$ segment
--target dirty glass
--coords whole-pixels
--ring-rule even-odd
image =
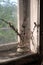
[[[8,22],[9,22],[14,26],[15,26],[16,29],[17,27],[17,0],[0,0],[0,19],[3,19],[7,21]],[[3,44],[8,43],[6,44],[13,42],[17,42],[18,40],[17,34],[9,27],[9,25],[4,22],[5,21],[0,20],[0,44]]]

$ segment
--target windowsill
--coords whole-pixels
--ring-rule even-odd
[[[29,53],[31,54],[27,53],[23,55],[17,57],[9,58],[5,59],[7,58],[3,59],[0,59],[0,64],[6,63],[7,61],[7,63],[12,62],[17,63],[21,62],[19,63],[25,63],[34,61],[39,59],[40,55],[38,54],[37,54]],[[24,62],[25,61],[27,62]]]
[[[32,54],[27,53],[29,54],[25,53],[27,54],[23,54],[19,56],[13,56],[9,57],[11,56],[7,57],[0,58],[0,63],[11,61],[15,60],[13,61],[20,59],[29,55],[30,56]]]
[[[11,44],[3,46],[0,46],[0,64],[6,63],[7,61],[7,63],[10,62],[14,61],[15,62],[16,61],[17,63],[19,59],[19,63],[20,62],[24,60],[28,61],[27,60],[29,61],[27,62],[36,61],[34,60],[38,59],[38,57],[39,55],[35,53],[29,52],[23,53],[25,54],[20,54],[14,51],[15,49],[15,45],[17,49],[18,42],[16,46],[16,44]],[[3,49],[2,50],[2,48],[3,48]],[[10,55],[11,54],[13,55]],[[24,63],[24,62],[23,61],[23,63]]]
[[[0,51],[5,51],[11,49],[15,47],[17,47],[17,46],[19,42],[10,42],[12,43],[0,44]]]

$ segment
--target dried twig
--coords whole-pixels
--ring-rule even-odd
[[[5,19],[0,19],[1,20],[8,24],[9,24],[10,27],[15,31],[17,35],[19,35],[20,38],[21,36],[21,35],[17,30],[11,23],[4,20]]]

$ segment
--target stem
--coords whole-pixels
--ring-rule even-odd
[[[5,21],[4,19],[0,19],[1,20],[8,24],[9,24],[10,27],[15,31],[18,36],[19,34],[20,39],[21,38],[21,34],[19,33],[18,32],[16,28],[9,22]]]

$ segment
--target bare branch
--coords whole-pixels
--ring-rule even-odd
[[[19,34],[19,37],[21,37],[20,33],[18,33],[17,29],[9,22],[5,21],[4,19],[0,19],[1,20],[8,24],[9,24],[10,27],[15,31],[18,36]]]

